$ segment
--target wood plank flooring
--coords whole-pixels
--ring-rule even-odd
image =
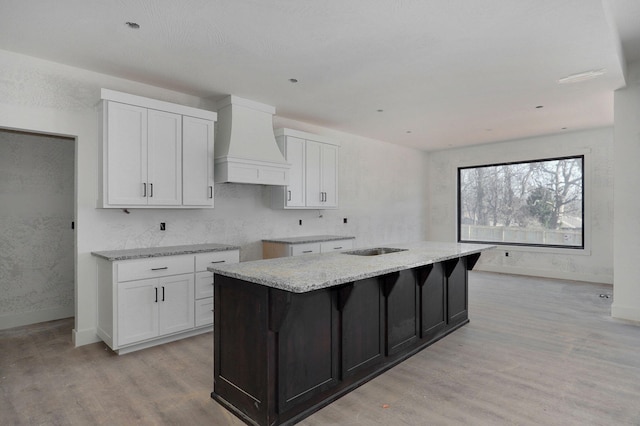
[[[601,298],[599,294],[611,294],[612,286],[475,272],[470,274],[469,308],[471,323],[304,420],[299,425],[541,425],[640,425],[640,324],[615,320],[610,317],[611,298]],[[212,336],[208,334],[121,356],[115,355],[99,343],[73,349],[70,339],[73,320],[63,320],[0,331],[0,425],[197,425],[236,426],[243,424],[212,400]]]

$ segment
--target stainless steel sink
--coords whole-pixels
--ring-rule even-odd
[[[383,247],[375,248],[356,250],[341,252],[344,254],[363,256],[374,256],[391,253],[406,251],[408,249],[389,248]]]

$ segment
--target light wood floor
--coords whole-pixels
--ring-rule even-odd
[[[601,298],[599,294],[611,294],[611,286],[473,272],[470,276],[470,313],[471,323],[306,419],[299,425],[627,425],[640,425],[640,325],[610,318],[611,299]],[[72,320],[63,320],[0,331],[0,425],[128,425],[132,424],[237,426],[243,424],[209,398],[212,387],[212,337],[208,334],[121,356],[114,355],[100,343],[73,349],[70,341]]]

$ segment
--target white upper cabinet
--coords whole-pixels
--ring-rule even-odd
[[[214,130],[213,121],[184,116],[183,121],[183,164],[189,166],[183,168],[183,206],[213,207],[214,203],[213,194],[213,152]]]
[[[182,119],[181,115],[148,109],[147,114],[148,137],[147,144],[147,183],[146,193],[148,205],[161,206],[176,206],[182,204]]]
[[[289,129],[276,129],[275,133],[278,144],[287,162],[291,164],[290,175],[290,184],[285,187],[277,187],[272,189],[272,207],[290,209],[314,209],[337,208],[338,204],[338,183],[339,145],[334,141],[322,136]]]
[[[213,207],[213,169],[214,123],[217,117],[216,113],[103,89],[101,105],[101,142],[100,181],[98,207],[105,208],[174,208]]]

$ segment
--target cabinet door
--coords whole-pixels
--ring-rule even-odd
[[[149,205],[180,205],[182,201],[182,119],[181,115],[154,110],[148,110],[148,181],[147,196]]]
[[[380,289],[380,281],[378,277],[375,277],[357,281],[338,290],[338,306],[342,307],[341,335],[342,345],[342,379],[366,370],[372,366],[382,361],[384,355],[383,350],[383,318],[384,306],[382,306],[382,297]]]
[[[117,323],[118,335],[117,342],[118,346],[129,344],[155,337],[158,335],[158,320],[157,322],[158,308],[157,279],[142,280],[127,282],[118,284],[117,295]]]
[[[323,197],[322,205],[326,207],[337,207],[338,203],[338,147],[328,144],[323,144],[321,152],[321,190]]]
[[[322,183],[321,162],[321,155],[322,145],[323,144],[307,140],[305,157],[306,171],[305,177],[306,177],[305,187],[306,191],[306,205],[309,207],[322,207],[323,205]]]
[[[467,302],[467,280],[468,282],[466,264],[467,258],[459,258],[457,262],[449,261],[445,262],[445,266],[447,275],[447,292],[448,304],[447,308],[448,322],[449,327],[462,323],[468,319]]]
[[[147,109],[130,105],[113,102],[105,102],[105,118],[107,122],[105,128],[106,135],[102,136],[106,139],[105,151],[106,161],[104,165],[107,182],[107,203],[114,205],[147,205],[145,190],[147,183]]]
[[[323,392],[338,383],[338,318],[334,296],[335,292],[328,290],[322,290],[303,293],[292,293],[286,319],[279,332],[277,340],[278,350],[277,361],[278,365],[279,411],[283,412]]]
[[[435,263],[432,267],[421,286],[421,315],[422,323],[421,338],[430,340],[438,336],[445,329],[447,320],[446,313],[446,298],[444,269],[442,263]]]
[[[285,189],[285,207],[303,207],[306,205],[305,188],[305,140],[290,136],[286,138],[285,147],[285,158],[292,166],[289,172],[289,184]]]
[[[418,300],[418,290],[413,270],[403,270],[398,273],[390,274],[383,278],[385,287],[387,321],[386,332],[386,345],[387,355],[391,355],[402,351],[417,342],[419,333]]]
[[[183,205],[213,207],[213,155],[214,131],[213,121],[184,116],[182,126],[183,126],[182,149],[184,169],[182,177]]]
[[[158,319],[158,331],[159,335],[174,333],[194,327],[194,274],[186,274],[182,275],[159,278],[158,289],[159,306]]]

